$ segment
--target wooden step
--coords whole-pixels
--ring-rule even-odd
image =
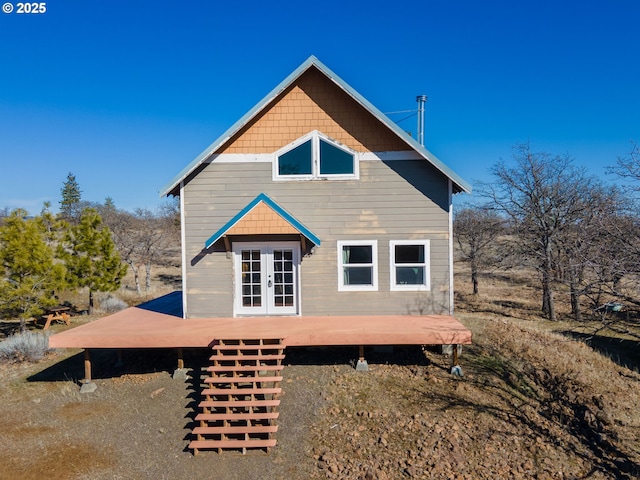
[[[189,449],[230,449],[253,448],[267,448],[276,446],[276,439],[252,439],[250,440],[199,440],[191,441],[189,445]]]
[[[278,412],[265,412],[263,413],[201,413],[197,414],[195,420],[198,421],[209,421],[232,420],[263,420],[276,419],[280,416]]]
[[[216,345],[257,345],[281,345],[282,340],[277,338],[273,338],[263,339],[265,338],[251,339],[246,338],[244,339],[219,339],[216,341]]]
[[[230,366],[210,366],[206,368],[207,371],[212,372],[234,372],[257,371],[267,370],[274,371],[278,371],[283,369],[285,367],[282,365],[232,365]]]
[[[281,382],[283,378],[282,376],[235,376],[231,377],[207,377],[203,379],[203,383],[262,383]]]
[[[272,354],[274,355],[262,354],[238,355],[237,354],[231,355],[215,355],[215,354],[210,357],[210,360],[215,361],[236,361],[238,360],[243,361],[276,360],[281,360],[285,358],[285,354]]]
[[[224,349],[212,348],[212,356],[216,357],[225,356],[235,356],[233,355],[242,356],[269,356],[284,355],[284,348],[244,348],[240,349],[236,348],[222,348]]]
[[[204,400],[199,403],[199,406],[204,408],[227,407],[234,407],[238,408],[245,407],[275,407],[280,404],[280,400],[226,400],[222,401],[218,400]]]
[[[217,343],[211,347],[214,350],[271,350],[284,349],[285,346],[280,342],[274,343],[246,343],[249,341],[244,341],[240,343]]]
[[[278,425],[251,425],[247,426],[219,426],[221,427],[211,426],[206,427],[200,426],[193,429],[193,434],[205,435],[226,434],[249,433],[247,434],[270,433],[275,433],[278,429]]]
[[[275,397],[283,391],[277,385],[283,378],[280,373],[284,367],[281,363],[285,356],[282,341],[278,339],[233,339],[219,340],[213,348],[210,358],[212,365],[206,368],[209,376],[199,378],[204,385],[202,395],[206,398],[198,404],[203,413],[197,414],[195,420],[201,424],[192,431],[199,438],[188,445],[196,453],[201,449],[213,449],[221,451],[227,449],[240,450],[243,454],[248,449],[257,448],[268,449],[276,445],[276,440],[270,437],[278,430],[278,426],[270,424],[280,415],[276,411],[281,402]]]
[[[282,390],[281,388],[208,388],[202,390],[202,395],[229,395],[236,396],[249,395],[262,394],[266,395],[271,394],[280,394]]]

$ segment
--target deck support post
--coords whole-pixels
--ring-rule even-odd
[[[84,349],[84,367],[85,373],[81,388],[79,393],[92,393],[97,389],[97,385],[92,381],[91,366],[91,361],[89,351],[89,349]]]
[[[183,349],[180,347],[176,348],[177,360],[177,367],[172,376],[173,379],[186,380],[187,378],[187,371],[184,366]]]
[[[359,348],[359,358],[356,365],[356,371],[368,371],[368,365],[366,360],[364,357],[364,345],[360,345]]]
[[[463,375],[461,367],[459,364],[459,357],[458,353],[459,345],[457,344],[453,344],[452,347],[452,361],[451,374],[458,377],[462,377]]]
[[[91,378],[91,363],[90,354],[88,349],[84,349],[84,368],[85,374],[84,378],[83,383],[90,383],[92,379]]]

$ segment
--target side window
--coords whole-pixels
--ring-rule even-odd
[[[378,289],[377,272],[377,241],[338,241],[338,279],[339,291],[374,291]]]
[[[402,241],[390,241],[390,254],[391,290],[430,290],[430,244],[429,240],[404,240]]]

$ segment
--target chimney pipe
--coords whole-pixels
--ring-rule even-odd
[[[420,95],[415,98],[418,104],[418,119],[417,136],[417,140],[420,144],[424,146],[424,110],[426,102],[428,97],[425,95]]]

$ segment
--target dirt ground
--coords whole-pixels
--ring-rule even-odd
[[[314,478],[373,479],[418,478],[451,479],[579,479],[627,479],[640,477],[640,421],[634,407],[621,399],[637,400],[640,376],[572,340],[519,330],[526,345],[539,344],[550,353],[562,348],[584,368],[595,363],[602,375],[613,377],[610,385],[617,391],[603,392],[588,372],[576,366],[571,376],[551,364],[531,369],[544,353],[511,350],[524,348],[522,343],[496,345],[507,323],[495,320],[479,323],[469,320],[477,342],[462,353],[463,378],[451,376],[447,356],[417,347],[395,347],[393,351],[366,349],[370,372],[362,373],[351,368],[357,348],[295,349],[287,351],[277,445],[268,455],[261,453],[241,455],[206,452],[194,457],[187,448],[199,394],[195,380],[180,381],[170,378],[175,362],[171,351],[128,351],[123,355],[124,367],[113,367],[117,359],[113,351],[96,352],[94,358],[97,392],[81,395],[76,382],[82,377],[82,354],[59,351],[38,364],[17,364],[0,366],[0,479],[176,479],[199,478],[242,479],[299,479]],[[195,373],[205,364],[208,352],[190,351],[185,362]]]
[[[78,353],[64,360],[64,354],[47,359],[46,364],[30,365],[3,366],[0,371],[3,385],[9,385],[0,394],[0,478],[5,479],[166,479],[199,478],[255,479],[264,478],[309,478],[313,472],[313,461],[306,461],[308,445],[304,439],[311,423],[316,418],[323,403],[319,377],[325,375],[326,367],[313,365],[287,366],[281,406],[291,413],[280,418],[278,435],[279,445],[269,455],[258,453],[243,456],[206,453],[195,456],[187,449],[199,394],[193,380],[181,381],[171,379],[172,351],[132,351],[125,353],[123,369],[111,367],[117,360],[112,351],[95,354],[97,391],[90,394],[80,394],[76,382],[82,375],[82,358]],[[200,365],[206,356],[199,352],[192,352],[186,357],[187,365]],[[349,370],[345,365],[338,370]]]

